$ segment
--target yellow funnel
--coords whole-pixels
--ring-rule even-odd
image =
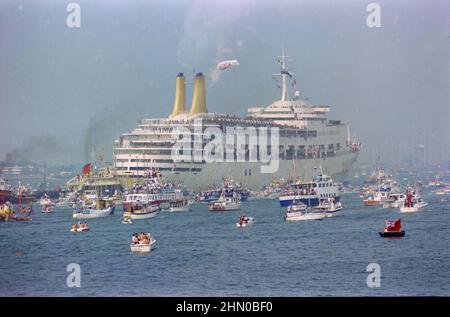
[[[206,103],[205,96],[206,93],[205,88],[205,79],[202,73],[201,72],[196,74],[194,82],[194,90],[193,94],[191,107],[189,112],[189,116],[195,115],[196,114],[207,113]]]
[[[185,78],[183,74],[184,73],[179,73],[176,78],[176,90],[175,99],[173,107],[173,111],[171,115],[172,117],[186,112],[185,83]]]

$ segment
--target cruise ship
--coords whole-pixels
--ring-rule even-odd
[[[231,179],[248,188],[257,190],[277,179],[294,180],[307,180],[319,175],[319,170],[336,179],[342,179],[355,161],[362,145],[351,137],[349,125],[337,120],[330,120],[326,116],[330,110],[330,106],[315,106],[301,96],[299,91],[295,89],[295,76],[286,66],[286,57],[283,51],[277,60],[281,71],[273,76],[277,81],[281,90],[281,97],[270,105],[249,108],[247,117],[240,117],[228,114],[209,113],[206,106],[205,76],[201,73],[195,74],[191,108],[186,110],[185,78],[182,73],[177,74],[175,98],[172,112],[167,118],[143,119],[131,132],[122,134],[114,143],[113,154],[115,166],[119,175],[126,176],[144,177],[150,168],[160,170],[167,181],[178,183],[195,190],[202,190],[219,183],[224,179]],[[198,139],[203,147],[211,140],[210,128],[226,131],[231,128],[246,129],[256,129],[259,136],[263,135],[261,131],[277,128],[278,154],[269,142],[258,144],[255,159],[250,158],[248,143],[244,148],[244,160],[228,160],[229,151],[233,152],[231,158],[239,156],[236,144],[229,147],[226,133],[220,136],[222,144],[210,152],[227,151],[227,159],[211,161],[200,155],[196,155],[194,142]],[[187,142],[193,150],[182,160],[174,156],[174,149],[180,140],[179,131],[192,132]],[[276,169],[268,172],[261,167],[268,164],[262,161],[260,154],[262,150],[270,154],[277,153]],[[266,132],[267,137],[274,135],[274,132]]]

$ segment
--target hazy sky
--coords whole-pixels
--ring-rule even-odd
[[[278,95],[271,77],[277,70],[276,58],[283,46],[290,57],[301,93],[314,104],[332,106],[331,118],[350,123],[353,131],[364,145],[362,160],[370,161],[378,152],[384,160],[398,159],[408,155],[414,134],[426,133],[430,161],[450,160],[450,0],[430,1],[414,0],[376,1],[381,7],[381,28],[369,28],[366,23],[368,4],[375,1],[300,1],[137,1],[131,0],[115,1],[95,0],[80,1],[18,1],[0,0],[0,161],[10,151],[27,147],[30,160],[47,160],[54,164],[85,163],[85,143],[95,143],[99,152],[103,148],[107,156],[111,156],[111,145],[115,137],[134,128],[140,118],[165,117],[171,112],[176,73],[184,72],[190,81],[194,70],[209,74],[219,60],[237,58],[242,66],[224,72],[217,81],[207,78],[207,104],[209,111],[245,115],[249,106],[270,104]],[[75,2],[81,5],[81,28],[66,27],[66,5]],[[188,105],[192,87],[188,86]]]

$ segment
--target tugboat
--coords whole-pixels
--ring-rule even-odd
[[[249,217],[244,215],[240,217],[238,222],[236,224],[237,227],[240,228],[244,228],[248,226],[253,224],[255,222],[255,218],[251,217]]]
[[[379,232],[380,237],[402,237],[405,235],[405,231],[401,229],[401,219],[399,219],[392,221],[386,220],[385,223],[385,227],[383,232]]]

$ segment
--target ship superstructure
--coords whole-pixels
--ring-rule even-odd
[[[185,77],[181,72],[176,76],[176,90],[173,110],[168,118],[141,120],[138,126],[130,132],[122,134],[114,143],[114,163],[120,176],[131,176],[143,177],[150,168],[160,170],[168,181],[180,183],[196,190],[205,189],[212,185],[221,183],[224,178],[232,179],[249,188],[258,189],[276,179],[309,179],[317,175],[317,168],[336,179],[348,172],[356,158],[361,144],[351,139],[349,126],[338,120],[330,120],[325,116],[330,110],[330,106],[314,106],[308,100],[302,99],[298,91],[294,91],[293,97],[289,97],[288,82],[295,80],[293,75],[285,66],[285,57],[283,52],[278,58],[280,73],[276,74],[281,80],[281,98],[268,106],[252,107],[248,109],[248,116],[243,118],[227,114],[209,113],[206,106],[205,76],[201,73],[197,73],[194,80],[194,90],[190,109],[186,110]],[[229,128],[250,129],[278,128],[278,160],[276,172],[262,172],[259,147],[256,156],[256,161],[250,159],[250,150],[246,144],[244,160],[211,161],[197,155],[194,142],[199,140],[204,148],[211,139],[211,135],[206,132],[212,128],[225,131]],[[178,136],[181,131],[191,131],[192,149],[190,159],[178,160],[173,157],[173,149],[179,140]],[[225,134],[222,140],[228,154],[235,158],[239,156],[236,144],[230,149]],[[274,153],[273,145],[267,144],[267,153]]]

